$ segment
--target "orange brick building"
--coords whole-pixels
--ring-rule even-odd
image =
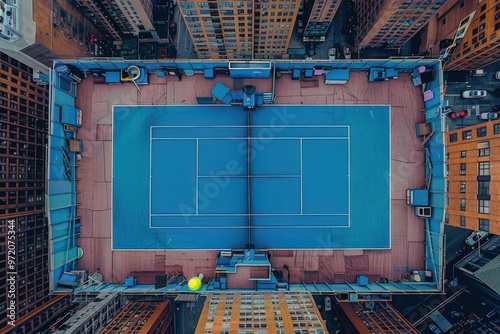
[[[421,29],[428,23],[429,19],[435,15],[443,4],[447,3],[449,0],[416,1],[394,0],[390,1],[380,0],[372,0],[368,1],[355,1],[357,16],[357,28],[356,45],[359,47],[377,47],[400,48],[406,43]]]
[[[448,206],[446,218],[448,224],[473,230],[481,230],[500,235],[500,206],[496,205],[500,200],[500,120],[477,124],[472,126],[450,131],[446,135],[448,170]]]
[[[271,293],[210,293],[206,301],[194,334],[217,333],[275,333],[279,334],[294,333],[328,334],[318,309],[311,295],[303,292],[275,292]]]
[[[498,60],[500,49],[500,2],[493,0],[486,0],[479,3],[476,12],[468,29],[460,44],[453,50],[451,61],[445,65],[445,69],[455,71],[479,69],[492,63]]]
[[[248,1],[224,1],[220,0],[208,2],[197,2],[186,0],[180,0],[178,3],[180,12],[185,22],[192,41],[200,59],[253,59],[282,58],[286,53],[289,45],[300,4],[299,0],[284,1],[272,0],[260,3],[255,3]]]

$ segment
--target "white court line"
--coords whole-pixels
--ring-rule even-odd
[[[283,174],[285,175],[249,175],[251,176],[245,175],[199,175],[198,178],[214,178],[218,177],[227,178],[248,178],[246,177],[255,178],[298,178],[302,176],[300,175],[289,175]]]
[[[248,125],[205,125],[202,124],[198,125],[161,125],[151,126],[151,128],[201,128],[199,127],[208,128],[248,128]],[[344,128],[349,127],[346,125],[279,125],[279,128]],[[250,125],[251,128],[272,128],[277,126],[275,125]]]
[[[328,214],[307,214],[295,213],[297,214],[291,213],[263,213],[265,214],[253,213],[250,214],[246,213],[220,213],[218,214],[153,214],[150,216],[159,217],[193,217],[197,216],[202,217],[215,217],[220,216],[229,217],[252,216],[350,216],[350,213]]]
[[[243,135],[240,137],[180,137],[158,138],[152,138],[152,140],[199,140],[197,139],[206,140],[246,140],[249,138]],[[266,141],[273,140],[296,140],[301,137],[275,137],[269,138],[271,137],[262,136],[264,137],[250,137],[250,140],[265,139]],[[302,137],[303,139],[308,140],[349,140],[349,137],[314,137]]]
[[[303,141],[301,137],[300,139],[300,212],[302,215],[303,211]]]
[[[348,157],[347,161],[348,165],[348,169],[347,173],[348,183],[347,195],[348,207],[349,216],[348,221],[348,225],[350,228],[351,224],[351,214],[350,216],[351,210],[351,202],[350,193],[351,187],[350,170],[350,160],[351,156],[350,151],[350,126],[348,126],[348,138],[347,143],[348,147],[347,152]]]
[[[280,229],[284,228],[289,229],[317,229],[324,228],[322,229],[343,228],[348,228],[348,226],[326,225],[306,225],[308,226],[302,225],[291,226],[283,225],[268,225],[266,226],[253,226],[249,228],[254,229]],[[202,229],[248,229],[248,225],[244,226],[164,226],[152,226],[151,229],[191,229],[195,230]]]
[[[149,145],[150,149],[149,164],[149,170],[150,168],[149,175],[150,173],[149,182],[149,195],[148,193],[149,199],[149,226],[151,229],[152,225],[151,217],[152,213],[152,142],[152,129],[150,126],[150,136]]]
[[[198,183],[199,177],[198,178],[199,172],[199,139],[196,139],[196,171],[195,190],[195,207],[196,215],[198,215],[198,201],[199,185],[199,181]]]

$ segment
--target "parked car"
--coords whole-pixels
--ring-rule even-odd
[[[432,333],[437,334],[442,334],[442,331],[434,324],[430,324],[429,327],[429,329]]]
[[[470,70],[469,75],[474,77],[477,76],[485,76],[485,71],[482,69],[478,69],[476,70],[471,71]]]
[[[478,232],[474,232],[465,240],[466,244],[470,246],[474,246],[479,240],[481,240],[487,236],[488,236],[489,233],[484,231],[476,231]]]
[[[328,56],[330,61],[332,61],[336,59],[336,48],[334,47],[328,49]]]
[[[500,104],[495,104],[494,106],[493,104],[492,111],[493,112],[500,112]]]
[[[497,71],[495,74],[495,79],[496,79],[500,80],[500,71]]]
[[[447,114],[450,118],[455,119],[463,117],[468,115],[468,111],[466,110],[461,110],[459,111],[449,111]]]
[[[487,93],[485,90],[467,90],[462,92],[462,97],[465,98],[482,98],[486,97]]]
[[[451,311],[451,316],[455,318],[460,318],[465,316],[465,312],[459,311]]]
[[[497,119],[499,118],[499,114],[496,112],[485,112],[480,114],[480,119],[483,120],[490,120]]]

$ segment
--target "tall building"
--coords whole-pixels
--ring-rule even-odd
[[[324,41],[329,27],[341,3],[341,0],[315,0],[310,13],[307,23],[305,27],[303,40],[306,42],[311,41],[316,41],[320,42]]]
[[[197,2],[182,0],[179,4],[181,14],[185,22],[197,53],[200,59],[237,59],[268,58],[281,58],[286,54],[299,8],[300,0],[284,1],[275,0],[263,1],[223,1]]]
[[[350,334],[390,333],[399,333],[418,334],[419,332],[398,312],[387,302],[383,301],[379,302],[369,301],[364,303],[358,302],[338,302],[333,305],[337,317],[342,326],[343,333]]]
[[[57,315],[62,310],[61,303],[67,306],[67,300],[63,299],[51,306],[53,298],[50,294],[48,253],[48,225],[45,215],[45,166],[48,123],[48,105],[49,93],[47,87],[34,82],[34,78],[37,74],[32,68],[1,51],[0,59],[0,220],[0,328],[9,328],[13,325],[20,325],[22,317],[30,314],[30,322],[24,324],[22,328],[31,328],[27,332],[33,332],[44,323],[35,315],[45,313],[44,319],[48,320]]]
[[[247,333],[244,329],[248,329],[248,333],[313,333],[322,334],[328,333],[315,302],[309,293],[301,292],[281,292],[263,293],[252,292],[248,293],[210,293],[206,301],[194,334],[215,333]]]
[[[15,55],[18,59],[31,58],[26,61],[31,62],[35,59],[46,66],[51,66],[55,59],[96,55],[102,55],[104,50],[101,44],[105,39],[93,23],[68,2],[55,0],[51,2],[51,7],[41,1],[10,1],[0,0],[0,23],[3,27],[0,31],[0,50],[11,55]],[[30,57],[23,56],[22,53]]]
[[[500,207],[489,203],[497,203],[500,199],[500,183],[498,179],[500,172],[498,168],[500,159],[500,121],[496,121],[484,123],[451,131],[447,133],[446,137],[448,162],[448,194],[449,200],[447,212],[447,223],[454,226],[475,230],[486,231],[495,234],[500,234]]]
[[[500,52],[500,38],[498,38],[497,33],[500,29],[500,4],[494,0],[486,0],[479,3],[471,23],[460,44],[452,51],[450,63],[446,64],[445,69],[457,71],[479,69],[492,63],[498,60]]]
[[[129,21],[122,20],[122,15],[115,2],[108,2],[98,3],[93,1],[83,0],[75,0],[76,4],[78,4],[86,15],[94,18],[95,24],[101,29],[107,32],[113,40],[121,40],[120,32],[134,29],[126,23]],[[112,20],[107,19],[111,16]]]
[[[126,33],[136,34],[140,32],[154,30],[152,22],[153,6],[151,0],[105,1],[79,0],[74,1],[85,10],[89,16],[93,16],[100,26],[108,31],[115,40],[121,40],[120,35]]]
[[[455,38],[461,39],[460,35],[457,37],[457,31],[464,32],[468,29],[469,20],[466,18],[475,12],[478,3],[473,1],[453,0],[449,0],[440,8],[436,14],[428,20],[428,24],[419,32],[420,41],[419,54],[424,54],[430,57],[437,57],[441,56],[445,58],[447,51],[452,48]]]
[[[128,332],[154,334],[172,334],[172,324],[173,320],[171,303],[168,299],[163,301],[129,301],[123,308],[100,332],[106,334],[116,333],[121,331]]]
[[[447,0],[418,1],[398,0],[370,0],[368,1],[356,1],[356,5],[358,28],[356,39],[356,45],[359,47],[384,47],[397,48],[401,47],[413,37],[428,21]]]

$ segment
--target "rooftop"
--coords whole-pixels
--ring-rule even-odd
[[[441,92],[439,64],[434,61],[419,59],[398,59],[339,62],[285,61],[272,63],[273,73],[266,78],[236,78],[228,72],[221,71],[212,78],[207,78],[207,72],[227,68],[229,63],[204,61],[178,61],[169,63],[147,62],[143,61],[135,63],[116,59],[83,59],[64,62],[80,70],[84,79],[78,84],[65,74],[54,76],[53,105],[70,105],[82,110],[81,126],[71,139],[81,141],[82,152],[70,152],[75,176],[66,181],[56,168],[60,150],[56,139],[65,136],[63,132],[55,133],[58,121],[53,117],[52,147],[50,159],[52,183],[49,189],[49,204],[52,230],[70,231],[69,237],[78,235],[76,243],[70,246],[62,238],[51,240],[55,250],[53,262],[54,289],[62,272],[82,267],[93,273],[98,267],[106,283],[121,283],[133,272],[183,273],[186,278],[203,271],[207,282],[215,275],[217,250],[168,250],[112,250],[112,210],[120,209],[112,206],[112,108],[116,105],[197,105],[197,97],[211,97],[211,89],[219,81],[232,88],[243,85],[255,85],[257,91],[274,93],[274,105],[390,105],[391,140],[390,181],[391,249],[335,249],[327,238],[315,249],[270,249],[272,268],[281,268],[288,263],[291,274],[291,283],[310,291],[382,291],[398,293],[440,290],[442,200],[444,191],[442,164],[443,151],[439,112]],[[430,204],[435,207],[432,218],[422,219],[415,216],[413,208],[406,205],[406,189],[425,188],[430,184]],[[135,85],[130,82],[107,83],[110,73],[125,69],[134,64],[147,70],[147,84]],[[422,86],[415,86],[410,75],[419,65],[434,69],[439,73],[436,80],[428,84],[428,90],[433,90],[433,97],[424,102]],[[349,70],[348,81],[341,85],[325,84],[325,75],[332,70]],[[415,134],[415,124],[425,122],[427,117],[428,124],[438,133],[424,143]],[[396,70],[396,77],[379,82],[368,82],[371,68]],[[409,279],[413,270],[432,272],[427,282],[416,282]],[[366,275],[373,286],[365,289],[356,285],[356,277],[361,274]],[[70,210],[70,222],[58,217],[68,208],[60,203],[67,200],[70,208],[76,208],[76,212]],[[56,183],[61,186],[65,181],[73,185],[58,194],[54,193]],[[384,287],[382,277],[393,283],[394,289]],[[302,73],[299,80],[293,80],[295,69]],[[311,69],[315,75],[305,79],[304,73]],[[78,246],[83,250],[83,257],[77,258]]]

